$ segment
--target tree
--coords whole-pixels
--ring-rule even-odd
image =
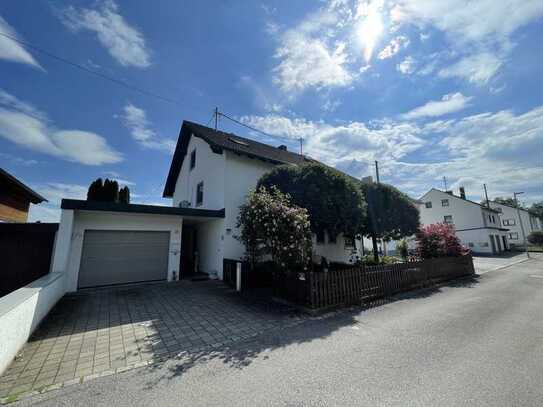
[[[368,218],[365,235],[371,237],[375,262],[379,262],[377,243],[377,239],[392,240],[396,240],[412,235],[418,231],[420,223],[419,211],[409,197],[397,189],[389,185],[381,183],[361,183],[361,188],[367,204]]]
[[[101,178],[99,178],[90,184],[87,194],[87,200],[90,201],[117,202],[119,202],[119,187],[117,181],[106,179],[103,183]],[[129,198],[129,192],[128,194],[128,200]],[[127,190],[129,188],[125,187]]]
[[[126,186],[125,186],[119,190],[119,202],[122,203],[129,204],[130,202],[130,191],[128,187]]]
[[[366,208],[363,196],[356,183],[345,175],[336,170],[317,163],[313,163],[300,166],[285,165],[277,167],[262,176],[258,183],[257,188],[264,187],[268,189],[274,186],[291,197],[292,203],[300,207],[306,208],[309,214],[311,231],[319,236],[323,236],[325,231],[333,241],[340,233],[353,237],[362,232],[365,226]]]
[[[103,186],[103,182],[101,178],[98,178],[90,184],[87,194],[87,200],[90,201],[99,201],[103,199],[101,199]]]
[[[539,201],[541,202],[537,202],[533,203],[529,210],[533,215],[537,217],[543,222],[543,201]]]
[[[527,239],[531,244],[538,245],[543,245],[543,231],[533,231],[535,232],[531,232],[528,236]]]
[[[311,233],[309,217],[306,209],[298,207],[292,203],[289,196],[284,194],[275,187],[268,189],[261,187],[256,191],[250,191],[246,203],[241,206],[237,224],[241,234],[237,237],[245,246],[249,260],[253,266],[264,255],[269,254],[274,262],[284,270],[295,270],[301,268],[306,269],[311,259]]]
[[[459,256],[469,251],[469,250],[462,246],[457,236],[453,225],[442,223],[438,223],[422,227],[416,235],[417,245],[417,249],[420,257],[424,259],[451,256]]]

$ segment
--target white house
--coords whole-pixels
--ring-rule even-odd
[[[508,249],[508,229],[501,227],[500,213],[495,209],[489,208],[473,201],[466,199],[464,191],[461,187],[460,196],[453,195],[452,191],[445,192],[437,189],[431,189],[419,199],[420,220],[422,225],[426,225],[438,223],[449,223],[454,225],[457,235],[463,244],[468,247],[475,253],[495,254]]]
[[[75,291],[80,288],[156,280],[174,280],[192,275],[197,271],[222,279],[224,259],[240,260],[244,255],[246,249],[236,238],[238,231],[236,227],[239,206],[245,201],[248,191],[256,186],[258,180],[264,173],[281,164],[300,165],[314,160],[287,150],[285,146],[274,147],[184,120],[162,196],[173,199],[171,207],[71,200],[63,200],[61,205],[62,213],[53,262],[53,271],[67,272],[67,291]],[[360,249],[360,241],[340,236],[332,243],[326,235],[323,242],[314,242],[314,254],[325,256],[329,261],[346,262]]]
[[[526,237],[532,232],[541,230],[542,229],[540,220],[528,211],[524,209],[517,210],[516,208],[496,202],[490,201],[489,203],[492,208],[500,212],[501,222],[503,227],[508,229],[507,235],[510,245],[523,245],[524,243],[522,230],[520,220],[521,217],[522,223]],[[520,219],[519,216],[519,211],[520,213]]]

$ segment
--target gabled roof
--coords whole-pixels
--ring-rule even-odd
[[[43,202],[48,200],[46,199],[34,191],[16,178],[1,168],[0,169],[0,178],[3,178],[7,183],[12,185],[28,198],[33,204],[35,204]]]
[[[493,212],[498,213],[500,212],[494,209],[490,208],[489,208],[474,201],[469,200],[456,195],[451,194],[453,193],[448,193],[444,191],[434,188],[432,188],[422,196],[419,200],[422,203],[424,203],[424,199],[423,201],[424,196],[425,196],[432,191],[436,191],[441,193],[447,196],[447,197],[451,197],[456,198],[462,201],[470,203],[478,206],[485,210],[486,210]]]
[[[200,138],[208,143],[213,151],[221,154],[223,150],[227,150],[253,158],[261,159],[276,164],[302,164],[316,161],[305,156],[242,137],[233,134],[220,131],[192,122],[184,120],[182,125],[165,186],[163,197],[172,197],[174,192],[176,182],[186,155],[190,139],[192,136]]]
[[[491,200],[490,203],[491,204],[504,206],[516,210],[517,208],[512,206]],[[533,214],[528,209],[520,207],[519,209],[526,212],[530,215],[536,217],[538,217]]]

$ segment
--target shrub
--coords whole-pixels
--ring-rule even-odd
[[[460,256],[470,251],[461,244],[457,236],[453,225],[441,223],[437,223],[423,227],[416,233],[417,247],[419,256],[424,259],[430,258],[454,256]]]
[[[268,189],[262,187],[255,191],[250,192],[245,204],[240,207],[237,225],[241,233],[237,238],[245,245],[247,258],[253,266],[265,255],[270,255],[272,260],[283,269],[289,270],[307,268],[311,260],[311,234],[309,216],[306,209],[298,207],[291,202],[290,197],[274,187]]]
[[[404,261],[408,258],[409,252],[408,243],[406,239],[404,238],[405,239],[400,240],[398,244],[397,245],[397,249],[398,253],[402,258]]]
[[[543,231],[534,231],[528,235],[527,239],[531,244],[538,245],[543,245]]]

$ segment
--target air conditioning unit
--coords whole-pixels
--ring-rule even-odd
[[[184,200],[180,202],[179,205],[180,208],[188,208],[192,205],[191,204],[189,201],[185,200]]]

